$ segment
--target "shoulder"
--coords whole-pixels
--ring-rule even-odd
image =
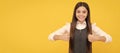
[[[97,23],[93,23],[92,26],[92,31],[97,31],[101,29],[95,24]]]
[[[93,23],[91,24],[92,28],[96,27],[96,23]]]
[[[65,29],[66,30],[69,32],[70,31],[71,23],[68,22],[64,25]]]
[[[70,27],[71,23],[67,22],[66,22],[65,26],[68,27]]]

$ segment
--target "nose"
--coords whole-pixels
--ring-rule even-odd
[[[83,15],[82,11],[81,13],[80,11],[79,15]]]

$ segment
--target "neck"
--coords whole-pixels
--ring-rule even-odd
[[[77,21],[81,24],[83,24],[85,22],[83,21]]]

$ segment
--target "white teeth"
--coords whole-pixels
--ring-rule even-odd
[[[78,18],[82,18],[84,17],[80,17]]]
[[[84,16],[77,16],[80,18],[84,18]]]

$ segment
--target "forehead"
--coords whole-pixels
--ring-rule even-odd
[[[78,10],[87,11],[87,9],[83,6],[81,6],[76,9]]]

